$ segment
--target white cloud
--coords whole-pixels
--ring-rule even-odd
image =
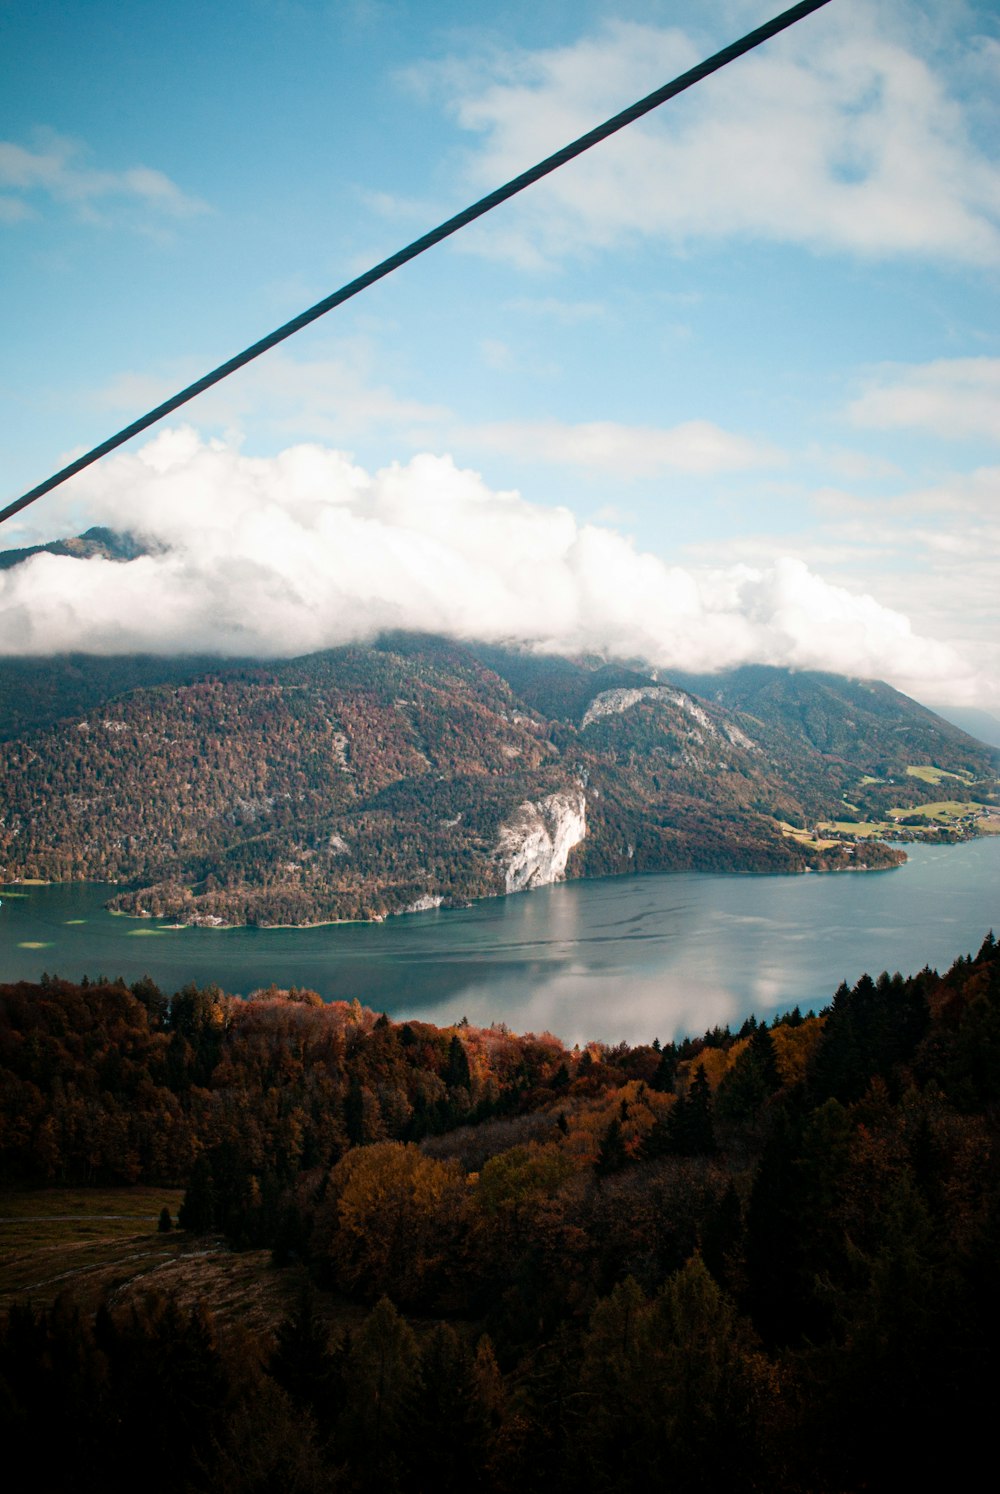
[[[364,339],[333,344],[320,356],[303,360],[277,350],[198,399],[198,420],[210,428],[232,432],[250,428],[281,439],[317,439],[347,447],[376,430],[388,435],[398,448],[458,447],[464,452],[494,452],[627,480],[671,472],[702,476],[782,464],[785,455],[770,444],[730,432],[708,421],[694,420],[671,427],[640,426],[608,421],[570,423],[552,419],[466,424],[449,408],[404,397],[374,379],[376,355]],[[165,376],[127,373],[118,377],[91,396],[100,407],[131,415],[163,400],[202,371],[193,365],[175,367]],[[485,339],[479,345],[484,364],[499,372],[516,372],[523,366],[506,341]],[[553,371],[542,364],[533,371],[540,376]]]
[[[553,296],[513,298],[508,304],[511,310],[525,313],[533,317],[545,317],[565,326],[573,326],[581,323],[606,319],[607,309],[602,302],[568,300]]]
[[[970,472],[955,474],[937,486],[905,493],[894,501],[894,506],[905,514],[928,511],[953,516],[957,513],[969,513],[995,517],[1000,513],[1000,466],[978,467]]]
[[[882,370],[863,394],[849,406],[849,417],[858,426],[881,429],[918,428],[949,439],[980,436],[1000,440],[1000,358],[982,357],[937,360],[914,366],[891,365]]]
[[[403,196],[384,191],[365,189],[359,192],[360,200],[377,215],[389,221],[398,223],[423,225],[429,228],[444,215],[440,207],[427,201]]]
[[[8,193],[0,219],[10,221],[35,216],[35,200],[40,196],[57,203],[72,206],[78,215],[97,221],[103,211],[123,206],[141,209],[158,218],[180,219],[208,211],[206,203],[184,192],[163,172],[141,164],[121,171],[99,170],[88,163],[89,152],[83,143],[48,131],[37,131],[34,149],[9,141],[0,141],[0,187]]]
[[[204,650],[230,654],[288,655],[365,638],[387,627],[528,643],[540,648],[643,656],[662,667],[703,670],[756,661],[880,676],[921,693],[969,676],[969,668],[956,650],[916,634],[906,617],[868,597],[830,584],[794,558],[697,570],[668,565],[608,528],[579,522],[567,508],[532,505],[514,492],[492,492],[475,472],[458,469],[449,458],[424,454],[370,475],[338,452],[315,445],[293,447],[272,458],[248,458],[219,440],[206,444],[190,429],[165,430],[136,453],[122,454],[77,478],[51,502],[50,520],[86,507],[90,521],[134,531],[157,551],[128,565],[43,555],[0,573],[0,649],[8,653]]]
[[[936,486],[867,498],[823,489],[808,496],[823,518],[817,526],[726,538],[685,547],[689,562],[737,567],[742,561],[768,574],[779,557],[793,557],[811,572],[817,570],[836,588],[855,593],[862,588],[894,613],[911,620],[914,632],[948,645],[965,664],[952,678],[936,684],[913,675],[908,686],[902,673],[892,681],[921,698],[997,710],[1000,699],[1000,467],[985,467],[952,476]]]
[[[919,26],[891,33],[891,11],[859,3],[831,6],[533,187],[499,223],[472,230],[464,244],[529,265],[579,250],[653,236],[682,246],[686,241],[739,235],[870,255],[914,254],[982,264],[995,263],[1000,244],[1000,168],[975,142],[970,119],[948,91],[941,73],[913,49]],[[499,56],[465,67],[453,60],[417,75],[425,91],[446,99],[461,128],[480,137],[467,165],[474,188],[494,187],[694,63],[710,48],[676,29],[619,21],[569,46]]]
[[[373,379],[374,352],[362,338],[351,342],[341,340],[312,358],[295,358],[278,348],[198,398],[198,419],[210,427],[237,429],[252,425],[255,432],[265,432],[282,439],[307,437],[348,445],[374,429],[390,430],[399,442],[427,439],[426,433],[452,419],[450,410],[397,395],[390,387]],[[157,375],[127,373],[111,381],[92,397],[101,407],[132,414],[160,402],[205,370],[194,363]]]
[[[784,459],[774,448],[726,431],[708,421],[689,421],[670,428],[636,426],[606,421],[567,423],[552,420],[490,423],[464,429],[465,438],[482,447],[524,458],[627,478],[648,477],[671,471],[700,476],[776,464]]]
[[[898,478],[901,474],[899,466],[885,458],[842,447],[825,447],[813,445],[804,454],[808,460],[820,462],[831,472],[844,479],[851,481],[864,481],[872,479]]]
[[[487,338],[480,341],[480,352],[486,366],[494,370],[504,372],[514,371],[517,367],[517,360],[508,343],[498,339]]]

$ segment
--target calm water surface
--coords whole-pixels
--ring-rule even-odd
[[[448,1024],[464,1015],[478,1025],[502,1019],[516,1031],[549,1029],[570,1042],[592,1039],[643,1041],[686,1033],[799,1004],[805,1009],[826,1003],[843,977],[852,982],[862,973],[947,966],[959,954],[976,951],[990,926],[1000,933],[1000,836],[948,847],[912,846],[906,867],[883,873],[758,877],[682,874],[569,883],[457,910],[400,917],[379,925],[344,924],[299,930],[165,928],[160,922],[109,915],[102,905],[110,890],[94,883],[0,889],[0,980],[37,979],[44,970],[71,978],[102,973],[133,980],[147,973],[169,992],[192,980],[243,994],[268,984],[309,986],[330,999],[358,999],[377,1010]]]

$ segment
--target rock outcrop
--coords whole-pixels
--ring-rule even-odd
[[[442,896],[437,894],[423,894],[407,906],[399,911],[404,914],[412,914],[435,910],[441,907],[444,900]]]
[[[536,802],[526,801],[520,805],[514,817],[501,827],[497,854],[504,868],[504,892],[510,893],[553,883],[564,878],[570,852],[586,836],[586,802],[584,788],[578,786],[549,795]]]
[[[717,730],[705,711],[691,696],[666,686],[654,685],[634,688],[619,688],[601,692],[590,702],[582,719],[581,730],[604,716],[619,714],[642,702],[655,702],[680,708],[711,735],[718,735]]]

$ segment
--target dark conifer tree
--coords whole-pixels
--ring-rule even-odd
[[[268,1365],[268,1371],[300,1408],[312,1410],[319,1428],[329,1425],[335,1409],[331,1401],[334,1363],[328,1344],[329,1334],[317,1311],[316,1293],[308,1281],[301,1290],[294,1310],[278,1327],[275,1338],[275,1346]]]
[[[361,1085],[356,1077],[352,1076],[345,1100],[345,1126],[348,1140],[352,1146],[363,1144],[365,1138],[364,1115],[364,1099]]]
[[[761,1023],[753,1034],[748,1048],[753,1054],[768,1093],[774,1094],[781,1087],[782,1083],[775,1046],[771,1033],[766,1024]]]
[[[717,1149],[712,1116],[712,1098],[710,1086],[703,1065],[699,1065],[689,1092],[687,1111],[687,1134],[689,1153],[693,1155],[713,1155]]]
[[[595,1167],[596,1174],[601,1178],[622,1170],[627,1164],[629,1159],[625,1147],[619,1120],[612,1120],[602,1138]]]
[[[481,1402],[471,1355],[449,1324],[439,1324],[424,1342],[421,1355],[421,1380],[415,1395],[412,1413],[414,1430],[407,1453],[413,1487],[448,1494],[461,1494],[480,1483],[489,1417]]]
[[[216,1226],[216,1213],[217,1207],[215,1181],[211,1159],[206,1152],[202,1152],[195,1162],[190,1181],[178,1214],[178,1223],[180,1228],[197,1234],[211,1232]]]
[[[449,1088],[462,1087],[469,1091],[471,1084],[471,1075],[465,1046],[457,1034],[453,1034],[450,1042],[446,1078],[446,1082]]]
[[[677,1067],[677,1052],[675,1044],[669,1043],[662,1049],[657,1067],[649,1082],[652,1089],[661,1093],[669,1093],[673,1091]]]
[[[666,1115],[659,1116],[643,1138],[640,1147],[640,1156],[642,1161],[655,1161],[672,1154],[674,1150],[671,1117],[679,1105],[683,1105],[683,1100],[677,1099]]]

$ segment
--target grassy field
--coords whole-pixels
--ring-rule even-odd
[[[952,825],[964,818],[981,812],[984,806],[973,801],[942,800],[906,808],[894,808],[888,812],[894,818],[902,818],[906,816],[920,815],[941,825]]]
[[[956,772],[942,769],[932,765],[908,765],[906,771],[908,776],[912,776],[925,782],[936,786],[946,779],[952,779],[967,785],[975,781],[973,775],[967,771],[961,770]]]
[[[858,838],[891,838],[901,827],[901,821],[921,816],[924,824],[907,825],[903,828],[919,834],[922,828],[968,828],[968,820],[975,818],[977,832],[995,833],[992,820],[983,817],[984,805],[972,800],[945,799],[909,806],[900,806],[887,810],[885,819],[878,822],[857,819],[817,822],[817,832]],[[937,786],[945,779],[966,787],[973,781],[970,774],[951,773],[931,765],[912,765],[907,768],[907,774],[923,782]],[[844,808],[850,810],[856,808],[845,799]],[[865,778],[861,783],[875,781]],[[804,832],[802,838],[809,838]]]
[[[786,822],[778,821],[779,826],[784,836],[819,849],[828,849],[836,845],[836,841],[830,839],[816,838],[812,830],[793,826]]]
[[[246,1329],[264,1341],[295,1308],[309,1273],[301,1263],[275,1269],[268,1250],[235,1251],[221,1236],[190,1236],[185,1231],[158,1232],[159,1212],[167,1206],[174,1220],[183,1195],[182,1190],[135,1188],[18,1190],[0,1191],[0,1313],[16,1301],[30,1301],[37,1307],[50,1306],[62,1294],[70,1298],[85,1314],[92,1314],[103,1300],[118,1309],[154,1290],[173,1295],[183,1307],[204,1302],[213,1313],[219,1330]],[[334,1334],[362,1325],[368,1309],[332,1291],[316,1290],[316,1310]],[[433,1329],[433,1319],[413,1322],[418,1336]]]
[[[848,835],[859,839],[870,838],[882,838],[892,834],[895,828],[892,824],[885,822],[845,821],[819,822],[817,827],[819,831],[834,831],[842,835]]]
[[[241,1324],[266,1334],[292,1309],[304,1278],[304,1268],[273,1269],[268,1251],[233,1251],[221,1237],[157,1232],[160,1210],[167,1206],[174,1220],[183,1194],[178,1190],[135,1187],[118,1189],[55,1189],[0,1193],[0,1311],[19,1299],[47,1306],[65,1292],[86,1312],[93,1312],[105,1297],[117,1306],[152,1289],[175,1294],[182,1303],[207,1302],[222,1327]],[[364,1311],[325,1293],[321,1308],[330,1321],[354,1322]]]

